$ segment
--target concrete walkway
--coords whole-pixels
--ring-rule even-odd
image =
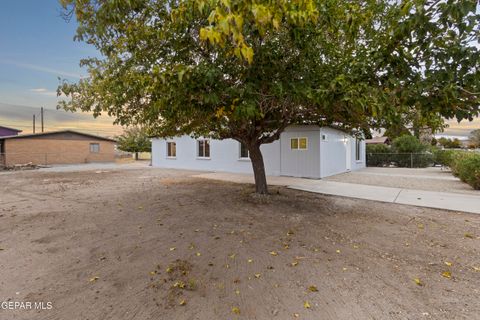
[[[478,196],[465,194],[440,192],[377,186],[348,183],[322,180],[318,180],[287,177],[267,177],[268,183],[272,185],[279,185],[294,189],[316,193],[340,196],[393,203],[411,205],[432,208],[467,212],[480,214],[480,191]],[[215,172],[216,173],[205,173],[193,176],[195,177],[233,182],[238,183],[254,183],[252,175]]]

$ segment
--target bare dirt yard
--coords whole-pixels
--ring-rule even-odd
[[[274,186],[268,198],[252,196],[253,186],[192,178],[193,172],[153,169],[69,172],[17,172],[0,175],[0,302],[51,302],[50,310],[10,310],[0,307],[0,319],[116,319],[373,319],[480,319],[480,215],[444,211],[305,193]]]

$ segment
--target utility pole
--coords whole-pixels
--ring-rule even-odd
[[[36,121],[35,117],[35,113],[33,116],[33,133],[35,133],[35,119]]]
[[[43,134],[44,130],[44,109],[45,108],[41,107],[41,131]]]

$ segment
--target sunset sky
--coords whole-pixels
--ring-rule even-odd
[[[92,47],[85,44],[73,41],[76,25],[74,19],[68,23],[60,17],[61,7],[56,0],[3,0],[0,5],[0,125],[18,128],[29,134],[32,130],[32,117],[35,113],[39,119],[40,107],[45,107],[45,128],[49,131],[67,129],[73,129],[106,136],[112,136],[122,132],[122,128],[112,125],[113,119],[106,117],[95,119],[89,114],[71,113],[56,109],[57,102],[56,89],[59,83],[58,77],[72,81],[77,81],[87,73],[79,67],[79,62],[82,58],[98,56],[97,51]],[[480,118],[472,122],[463,122],[459,124],[454,121],[449,121],[450,128],[446,130],[445,135],[460,136],[466,137],[471,130],[480,128]]]

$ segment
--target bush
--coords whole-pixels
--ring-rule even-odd
[[[421,143],[418,138],[415,137],[410,135],[403,135],[393,140],[392,147],[393,151],[397,153],[420,153],[424,152],[427,148],[427,146]]]
[[[463,152],[464,153],[458,153],[454,158],[454,162],[452,166],[452,173],[456,176],[460,178],[463,182],[467,183],[475,189],[480,191],[480,154]]]
[[[453,150],[447,150],[436,149],[432,150],[434,158],[434,162],[435,164],[439,164],[443,166],[452,167],[454,158],[457,152]]]

